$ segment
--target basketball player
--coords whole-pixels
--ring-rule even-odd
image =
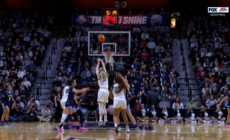
[[[106,70],[105,65],[102,59],[97,59],[98,62],[96,68],[96,73],[98,80],[99,89],[98,93],[98,97],[97,102],[98,100],[99,116],[99,122],[98,126],[101,127],[101,126],[106,127],[108,123],[107,116],[106,103],[108,103],[108,98],[109,94],[108,87],[108,76],[109,76]],[[100,63],[101,63],[103,67],[99,69],[99,67]],[[104,118],[104,123],[103,120],[103,116]]]
[[[2,103],[3,113],[1,117],[1,125],[8,125],[8,120],[10,111],[9,106],[10,108],[10,101],[13,101],[14,103],[14,99],[12,97],[12,90],[13,92],[12,87],[13,86],[9,85],[8,84],[7,89],[2,95]]]
[[[63,111],[61,119],[61,122],[64,122],[65,118],[66,120],[67,112],[65,106],[66,102],[68,98],[69,92],[69,85],[66,85],[63,90],[62,93],[62,98],[60,102],[61,104],[61,108],[62,106]]]
[[[75,95],[74,100],[75,101],[74,104],[74,108],[73,115],[77,131],[80,132],[84,132],[88,130],[88,129],[83,126],[84,120],[84,116],[80,108],[79,107],[80,102],[79,101],[80,97],[77,95]],[[78,117],[78,115],[80,119],[80,123],[79,125]],[[80,128],[79,126],[80,124]]]
[[[8,116],[10,115],[8,115],[10,110],[9,109],[9,99],[6,93],[3,93],[2,96],[2,103],[3,113],[1,117],[1,125],[3,126],[4,125],[8,125],[8,121],[7,123],[8,119]]]
[[[117,75],[117,77],[115,77],[113,82],[114,82],[113,88],[111,92],[110,93],[111,98],[113,98],[113,117],[114,121],[115,131],[117,133],[119,132],[118,128],[118,124],[120,123],[119,117],[121,111],[123,119],[126,126],[126,132],[129,133],[130,133],[129,125],[128,124],[128,120],[126,115],[127,111],[127,104],[125,92],[127,89],[128,91],[130,87],[128,83],[122,76],[119,72]]]
[[[58,131],[61,132],[63,131],[63,128],[62,128],[64,124],[65,124],[72,119],[72,115],[74,110],[73,109],[75,100],[74,99],[74,95],[77,94],[81,94],[79,93],[85,94],[87,90],[88,92],[89,88],[84,88],[80,90],[77,90],[74,88],[76,85],[77,84],[75,80],[69,80],[68,83],[68,85],[72,85],[70,86],[69,87],[69,92],[67,100],[65,104],[66,114],[67,115],[64,121],[61,122],[57,128]]]
[[[228,100],[227,110],[228,114],[227,116],[226,127],[229,128],[230,128],[230,91],[228,91],[228,93],[220,102],[217,106],[220,107],[222,103],[226,100]]]
[[[132,114],[132,113],[130,109],[129,99],[130,98],[126,97],[127,105],[126,113],[132,123],[136,129],[139,134],[141,131],[139,127],[138,128],[137,123],[135,119]],[[122,130],[121,129],[120,124],[120,120],[119,118],[118,125],[118,131]]]

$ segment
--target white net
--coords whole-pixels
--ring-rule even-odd
[[[113,63],[114,60],[113,59],[114,52],[110,51],[106,51],[104,52],[103,53],[103,54],[105,58],[105,62],[108,63]]]

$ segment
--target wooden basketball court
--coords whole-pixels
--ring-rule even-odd
[[[230,140],[230,128],[228,131],[224,125],[205,125],[197,124],[199,125],[183,124],[154,124],[154,129],[150,130],[145,130],[149,127],[146,125],[139,128],[143,129],[141,133],[137,133],[136,130],[132,129],[130,134],[127,134],[124,129],[118,134],[115,133],[112,127],[105,129],[99,129],[95,127],[89,127],[89,130],[85,132],[76,132],[75,129],[65,130],[63,134],[58,133],[56,130],[52,130],[57,126],[57,123],[38,123],[40,122],[32,123],[28,123],[25,122],[21,123],[12,123],[8,126],[0,126],[0,139],[3,140],[56,140],[60,139],[67,140],[116,140],[114,139],[121,140],[207,140]]]

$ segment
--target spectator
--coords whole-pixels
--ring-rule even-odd
[[[146,113],[148,113],[146,109],[145,108],[144,104],[141,104],[141,108],[138,110],[137,114],[137,118],[138,122],[144,122],[142,123],[148,122],[149,118],[148,119],[148,114]]]
[[[149,55],[147,51],[145,50],[147,49],[143,49],[143,50],[140,55],[141,59],[143,60],[147,60],[149,57]]]
[[[179,104],[177,103],[175,103],[172,111],[171,122],[174,123],[182,122],[183,120],[182,114],[180,109],[179,108]]]
[[[191,106],[192,106],[193,109],[197,109],[197,106],[195,102],[194,101],[194,97],[190,97],[190,99],[188,103],[187,104],[186,108],[188,109],[190,105]]]
[[[193,106],[191,104],[190,106],[189,104],[188,109],[185,116],[186,116],[185,119],[185,121],[191,123],[195,123],[196,122],[196,118],[195,113],[193,110]]]
[[[93,101],[95,100],[91,100],[91,102],[90,100],[87,106],[87,110],[85,116],[85,122],[87,122],[89,114],[93,114],[95,117],[97,123],[98,121],[98,117],[97,106],[96,102]]]
[[[159,121],[161,121],[158,123],[165,122],[169,122],[170,120],[170,114],[169,110],[168,110],[166,105],[163,105],[162,111],[160,115]]]
[[[25,87],[26,91],[30,91],[31,89],[31,82],[26,79],[28,78],[24,78],[23,82],[22,80],[22,85]]]
[[[35,105],[31,104],[30,104],[29,108],[26,112],[25,116],[24,117],[26,121],[35,121],[37,118],[38,110],[37,110]]]
[[[116,62],[115,61],[116,70],[124,70],[124,63],[121,58]]]
[[[158,120],[158,116],[157,118],[158,114],[157,110],[156,110],[154,105],[152,105],[148,113],[149,121],[152,122],[157,122]]]
[[[141,39],[144,40],[148,40],[149,39],[149,35],[147,31],[145,30],[141,35]]]
[[[37,117],[40,122],[42,121],[49,122],[52,117],[51,112],[51,110],[46,106],[48,105],[44,105],[44,107],[41,112],[41,115],[38,115]]]
[[[135,91],[135,88],[133,87],[131,87],[131,91],[129,93],[128,100],[130,107],[131,114],[132,114],[134,118],[136,118],[136,114],[137,112],[135,108],[136,105],[137,95]]]
[[[145,90],[144,86],[141,86],[141,88],[138,94],[137,95],[138,100],[139,98],[139,103],[140,105],[143,104],[145,105],[147,102],[147,96],[148,96]]]
[[[217,104],[217,100],[213,98],[215,97],[212,95],[211,94],[209,99],[207,99],[206,104],[207,108],[215,108]]]
[[[223,110],[222,112],[220,108],[217,104],[216,109],[217,110],[214,110],[212,115],[212,117],[213,115],[212,120],[215,122],[213,123],[224,124],[226,119],[224,116]]]
[[[148,46],[149,49],[155,49],[156,45],[156,44],[153,40],[153,38],[150,38],[150,39],[147,46]]]
[[[172,106],[172,109],[174,109],[175,104],[178,104],[177,108],[180,109],[184,109],[184,106],[182,102],[181,102],[179,97],[176,97],[175,101]]]
[[[180,90],[180,85],[177,79],[175,78],[173,78],[173,80],[171,84],[172,91],[172,95],[173,94],[179,95],[178,94]]]
[[[11,121],[17,121],[15,122],[20,121],[23,119],[23,114],[22,110],[19,109],[16,102],[15,101],[12,105],[10,112],[9,119]]]
[[[201,109],[197,118],[198,122],[203,123],[209,122],[210,120],[209,115],[207,111],[205,106],[203,105],[202,104]]]
[[[31,109],[35,108],[37,111],[40,107],[40,102],[34,98],[30,98],[32,99],[27,103],[27,108],[29,108],[34,107]]]
[[[165,51],[164,47],[163,47],[161,42],[159,42],[157,46],[155,48],[155,52],[157,53],[161,53],[165,52]]]

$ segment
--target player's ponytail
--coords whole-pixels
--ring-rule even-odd
[[[109,77],[108,73],[103,71],[102,73],[101,71],[103,78],[108,78]]]

